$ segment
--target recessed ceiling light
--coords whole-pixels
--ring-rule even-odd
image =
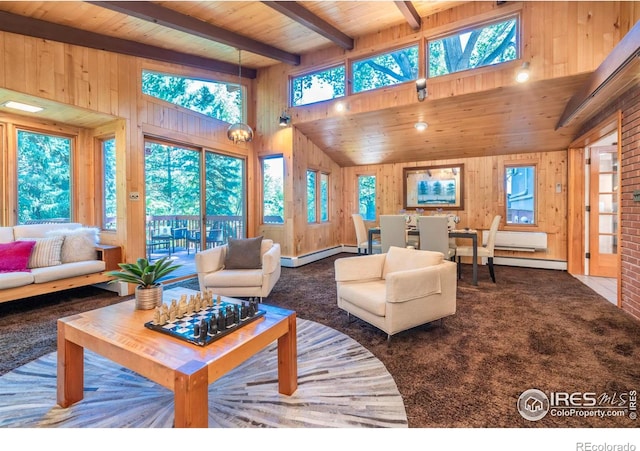
[[[418,122],[413,126],[419,131],[423,131],[427,129],[428,125],[426,122]]]
[[[14,101],[8,101],[1,105],[4,106],[8,108],[20,110],[22,111],[34,113],[39,112],[43,110],[43,108]]]

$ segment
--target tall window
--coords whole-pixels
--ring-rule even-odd
[[[376,217],[376,179],[375,175],[358,175],[358,211],[365,221],[374,221]]]
[[[356,93],[393,85],[409,81],[416,80],[418,75],[418,44],[410,47],[378,55],[367,59],[352,62],[353,84],[352,91]]]
[[[281,155],[276,157],[268,157],[262,159],[262,174],[263,214],[263,223],[268,224],[280,224],[284,223],[284,159]]]
[[[18,224],[41,221],[50,221],[69,222],[71,218],[71,167],[72,139],[68,137],[39,133],[19,129],[17,133],[18,211]]]
[[[517,59],[519,55],[518,40],[518,17],[513,17],[509,19],[457,33],[428,43],[428,77],[435,77],[466,70],[500,63]]]
[[[241,102],[246,96],[240,96],[239,84],[203,80],[174,75],[163,74],[144,70],[142,74],[142,93],[152,96],[214,118],[230,123],[234,123],[245,119],[241,117]]]
[[[329,100],[345,96],[345,66],[341,65],[330,69],[303,75],[293,78],[291,84],[291,105],[296,106],[305,105],[326,100]]]
[[[245,159],[210,152],[206,152],[205,176],[206,180],[206,203],[207,227],[221,230],[225,241],[229,238],[237,239],[246,237],[246,212]]]
[[[536,168],[533,164],[532,166],[505,166],[506,180],[505,188],[506,198],[506,224],[536,224],[535,204]]]
[[[307,170],[307,215],[309,223],[322,222],[327,222],[329,219],[329,174],[313,170]]]
[[[115,138],[101,140],[103,180],[103,199],[102,218],[103,229],[108,230],[116,230],[116,167]]]

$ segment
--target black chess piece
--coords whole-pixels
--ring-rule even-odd
[[[200,335],[200,325],[196,322],[194,325],[194,331],[193,329],[194,334],[194,338],[198,338]]]
[[[205,319],[202,319],[200,323],[200,339],[201,341],[205,341],[207,334],[208,325]]]

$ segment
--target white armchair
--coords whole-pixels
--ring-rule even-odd
[[[456,310],[456,295],[457,283],[455,262],[445,260],[442,253],[394,247],[390,247],[388,253],[344,258],[335,260],[335,277],[337,285],[337,299],[338,307],[369,323],[387,333],[389,339],[396,333],[455,314]]]
[[[269,239],[263,239],[261,245],[262,267],[258,269],[224,269],[225,260],[228,245],[224,245],[205,250],[196,254],[195,261],[199,284],[201,291],[210,290],[216,295],[235,297],[258,297],[263,298],[268,296],[275,284],[279,279],[281,272],[280,258],[281,254],[280,245]]]

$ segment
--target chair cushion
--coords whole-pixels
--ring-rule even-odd
[[[5,273],[0,273],[0,289],[5,289],[19,287],[32,284],[34,281],[34,277],[32,273],[28,272],[9,272]]]
[[[386,288],[384,280],[373,281],[358,283],[345,283],[340,285],[340,297],[344,300],[372,314],[382,317],[384,317],[386,312]]]
[[[0,244],[0,273],[11,272],[29,272],[30,270],[28,266],[29,260],[36,243],[34,239],[31,241],[18,241],[4,244]]]
[[[387,273],[398,271],[402,271],[441,264],[443,260],[443,253],[437,252],[402,248],[392,246],[388,250],[383,270],[382,277],[385,278]]]
[[[225,269],[260,269],[262,266],[261,249],[263,237],[259,236],[254,238],[240,239],[229,239],[225,259]]]
[[[456,256],[468,256],[473,257],[473,246],[458,246],[456,249]],[[477,255],[480,257],[494,257],[493,253],[489,251],[486,247],[481,247],[481,246],[477,248]]]
[[[205,275],[203,279],[204,285],[206,287],[261,287],[263,280],[262,269],[252,269],[230,270],[223,269],[225,270],[218,271]]]

